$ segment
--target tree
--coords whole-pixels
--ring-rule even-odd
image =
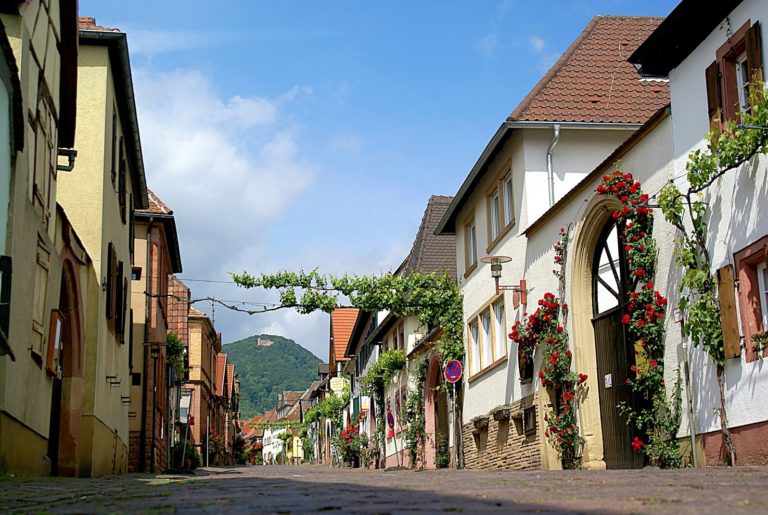
[[[690,336],[692,343],[703,348],[715,364],[720,398],[719,414],[722,434],[729,452],[729,464],[733,466],[736,460],[735,449],[728,427],[725,397],[725,355],[717,281],[713,275],[711,258],[708,246],[708,221],[711,214],[707,204],[708,188],[720,177],[729,171],[740,167],[760,153],[765,153],[768,133],[764,128],[768,123],[768,104],[762,84],[750,89],[751,111],[740,114],[741,124],[729,120],[722,130],[716,130],[707,135],[708,143],[707,148],[692,151],[686,164],[688,188],[683,192],[671,181],[661,192],[659,203],[666,220],[677,228],[680,236],[675,251],[675,257],[682,270],[680,309],[684,317],[683,332]]]

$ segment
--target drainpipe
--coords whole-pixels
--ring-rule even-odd
[[[549,203],[549,207],[553,206],[555,202],[554,183],[554,174],[552,162],[552,153],[559,141],[560,135],[560,124],[553,124],[553,138],[547,150],[547,175],[548,181]]]

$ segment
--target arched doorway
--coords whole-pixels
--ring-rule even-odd
[[[72,264],[69,260],[64,260],[63,266],[59,305],[61,328],[60,372],[53,380],[48,456],[51,462],[51,471],[52,475],[76,476],[78,468],[78,451],[80,436],[80,422],[82,410],[83,362],[82,307],[79,286]]]
[[[438,450],[440,445],[448,446],[449,438],[449,409],[447,393],[444,388],[437,389],[442,382],[442,368],[437,354],[432,354],[429,359],[429,364],[425,387],[425,401],[424,405],[425,415],[425,429],[426,437],[424,459],[424,468],[431,469],[437,468],[436,459]]]
[[[610,218],[604,225],[594,248],[591,275],[592,297],[592,322],[594,333],[598,391],[603,444],[603,458],[606,468],[632,468],[642,466],[642,458],[633,453],[631,446],[631,429],[620,412],[619,405],[623,403],[634,403],[627,380],[630,368],[634,363],[634,348],[627,344],[625,327],[622,318],[628,295],[629,282],[624,247],[617,222]]]

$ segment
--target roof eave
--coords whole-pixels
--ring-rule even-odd
[[[170,214],[166,214],[152,213],[144,211],[134,211],[134,218],[151,223],[155,220],[159,220],[164,225],[166,237],[169,247],[169,252],[171,259],[172,273],[182,273],[183,271],[178,235],[174,215]]]
[[[434,233],[435,235],[455,233],[455,221],[456,217],[474,188],[489,161],[494,157],[499,147],[503,142],[511,129],[506,121],[500,125],[461,186],[438,225]]]
[[[80,44],[86,44],[107,46],[110,50],[110,60],[116,62],[115,71],[115,87],[117,92],[118,102],[121,108],[121,120],[123,124],[123,131],[127,136],[128,155],[131,162],[131,168],[135,173],[131,174],[134,192],[134,208],[139,209],[145,209],[149,207],[149,202],[137,114],[130,61],[127,42],[127,36],[124,32],[93,30],[80,30]]]
[[[627,60],[636,66],[641,75],[649,77],[667,77],[672,69],[676,68],[718,25],[728,14],[740,4],[743,0],[683,0],[630,56]]]

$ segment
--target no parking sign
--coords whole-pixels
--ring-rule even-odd
[[[444,372],[444,376],[446,380],[450,383],[455,383],[459,381],[462,375],[462,367],[461,363],[457,360],[451,360],[446,364]]]

